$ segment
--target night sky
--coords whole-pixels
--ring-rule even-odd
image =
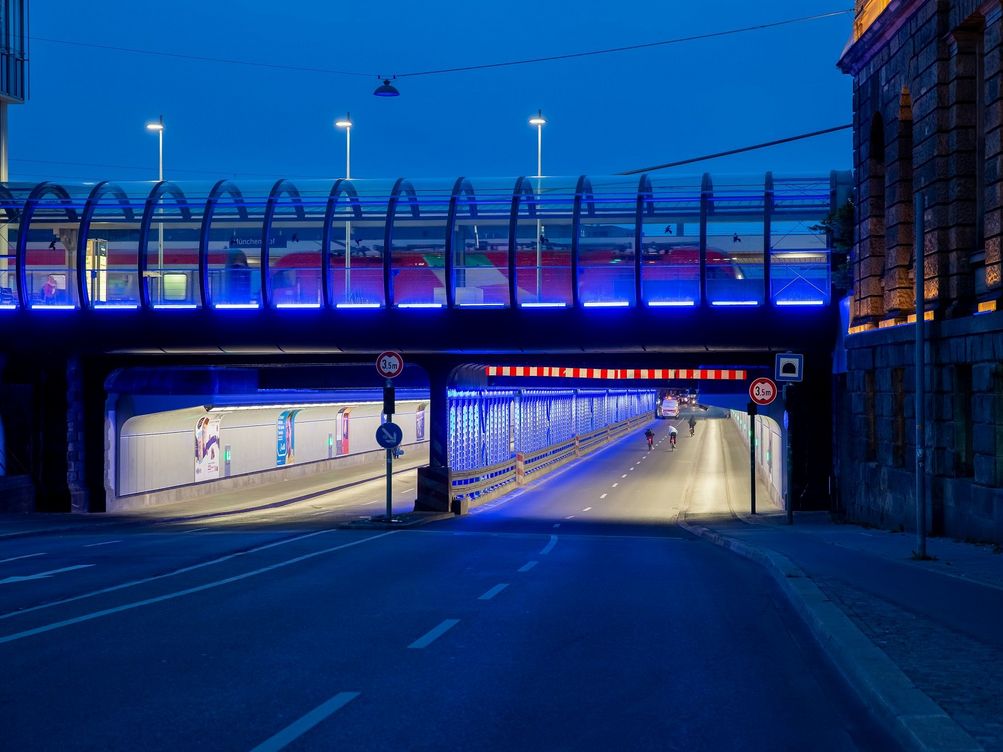
[[[163,112],[165,120],[165,170],[167,178],[210,181],[218,178],[339,177],[344,171],[344,133],[333,128],[334,118],[352,112],[352,177],[517,175],[535,173],[536,136],[526,119],[540,107],[549,121],[544,131],[544,174],[602,174],[652,165],[847,123],[851,120],[851,80],[834,66],[850,32],[851,15],[669,46],[586,58],[496,69],[399,79],[400,98],[374,98],[378,74],[388,75],[620,46],[724,30],[842,9],[851,4],[832,0],[609,3],[592,0],[513,3],[428,2],[336,3],[323,0],[141,3],[131,0],[84,3],[55,0],[30,5],[31,100],[11,109],[11,179],[155,179],[157,138],[143,126]],[[851,135],[846,131],[813,140],[681,168],[677,173],[811,173],[851,167]],[[364,73],[363,77],[173,59],[53,43],[41,38]]]

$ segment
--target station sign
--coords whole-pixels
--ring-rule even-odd
[[[385,351],[380,354],[376,361],[376,368],[380,376],[387,379],[393,379],[400,375],[403,370],[404,364],[403,356],[399,352],[393,351]]]
[[[749,394],[750,398],[756,405],[765,406],[771,404],[776,398],[778,391],[776,383],[771,379],[764,377],[759,377],[752,381],[749,388]]]

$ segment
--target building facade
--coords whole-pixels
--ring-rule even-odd
[[[935,533],[1003,542],[1003,295],[1001,143],[1001,0],[859,0],[852,36],[837,64],[853,78],[856,223],[846,374],[838,376],[836,473],[843,511],[850,517],[892,527],[910,527],[915,514],[915,465],[916,457],[913,341],[915,316],[914,247],[920,246],[927,327],[925,398],[927,420],[923,443],[928,474],[929,527]],[[915,243],[914,197],[924,199],[923,238]]]

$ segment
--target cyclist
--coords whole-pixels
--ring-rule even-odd
[[[669,431],[668,436],[671,450],[675,450],[674,449],[676,445],[677,435],[677,430],[674,426],[670,424],[668,431]]]
[[[695,428],[696,422],[695,417],[691,415],[688,421],[689,428],[691,437],[695,435]]]
[[[655,434],[649,427],[645,432],[644,435],[647,441],[648,451],[651,451],[653,448],[653,442]]]

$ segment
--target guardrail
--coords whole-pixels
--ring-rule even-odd
[[[463,471],[450,471],[449,476],[451,507],[456,514],[464,513],[472,506],[480,505],[510,490],[511,485],[522,485],[553,470],[571,460],[590,453],[649,421],[652,416],[646,413],[616,423],[589,433],[583,434],[530,453],[517,453],[513,458],[491,466]]]

